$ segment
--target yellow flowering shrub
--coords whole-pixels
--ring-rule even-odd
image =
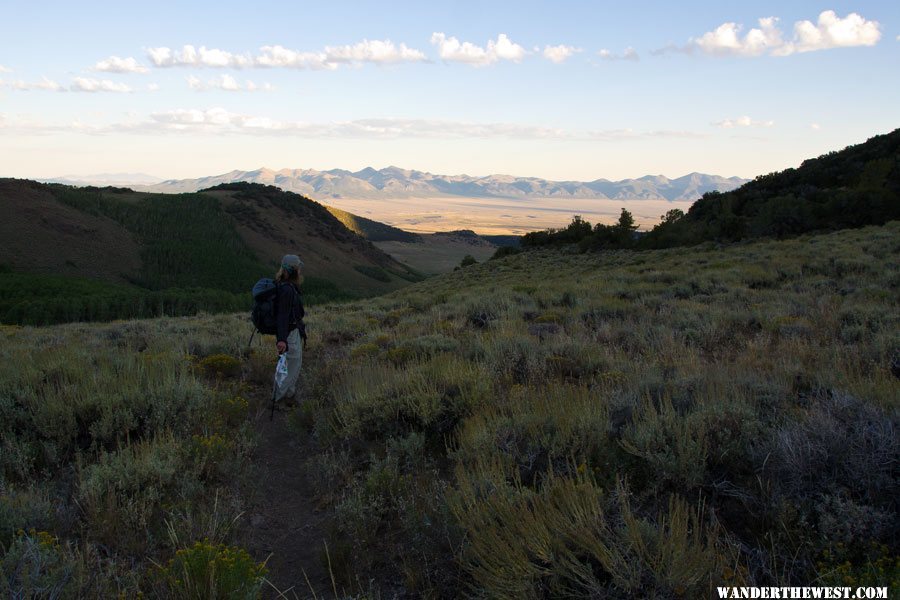
[[[212,543],[208,541],[197,541],[192,547],[178,550],[175,555],[165,566],[161,567],[159,575],[174,597],[201,600],[246,600],[259,598],[261,589],[267,570],[264,564],[255,562],[245,550],[238,547]]]
[[[235,357],[225,354],[213,354],[200,360],[197,365],[202,372],[208,375],[219,377],[235,377],[240,374],[241,368],[241,362]]]

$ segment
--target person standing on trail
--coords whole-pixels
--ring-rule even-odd
[[[297,383],[302,363],[302,350],[307,338],[303,318],[305,313],[301,298],[300,289],[302,278],[300,273],[303,263],[297,255],[290,254],[283,257],[280,268],[274,277],[278,292],[276,316],[276,348],[279,355],[286,353],[287,377],[276,391],[275,401],[291,401],[295,396]]]

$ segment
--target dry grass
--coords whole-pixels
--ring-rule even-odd
[[[241,513],[239,486],[253,440],[246,423],[250,408],[241,379],[248,363],[242,326],[231,316],[120,322],[99,326],[76,324],[49,328],[5,327],[0,331],[0,552],[3,556],[0,594],[15,597],[133,597],[141,590],[152,595],[166,594],[153,576],[152,561],[164,562],[180,547],[206,538],[215,543],[228,541],[233,521]]]
[[[452,596],[461,587],[475,595],[522,597],[554,595],[695,596],[716,582],[807,583],[820,575],[816,557],[838,543],[853,547],[847,558],[862,573],[878,559],[866,548],[884,542],[896,553],[896,491],[898,384],[889,367],[900,346],[897,294],[900,224],[883,227],[736,246],[582,255],[540,250],[464,269],[385,297],[315,315],[314,348],[328,357],[311,367],[315,393],[308,406],[307,426],[327,452],[316,460],[324,491],[340,508],[335,544],[356,574],[418,573],[407,584],[418,593]],[[415,461],[401,458],[415,439]],[[410,515],[422,517],[426,524],[412,525]],[[583,523],[570,534],[562,524]]]
[[[760,585],[834,581],[835,572],[862,585],[889,585],[897,547],[898,382],[890,368],[900,349],[900,223],[880,227],[737,246],[584,255],[540,250],[473,266],[377,299],[312,309],[303,368],[310,392],[292,419],[302,436],[311,436],[321,452],[305,458],[324,505],[333,512],[330,562],[342,587],[437,597],[701,597],[711,585],[737,581]],[[224,472],[209,461],[238,460],[244,449],[218,449],[216,434],[240,421],[240,408],[223,401],[240,394],[239,381],[218,358],[199,368],[203,358],[222,353],[240,360],[243,382],[265,382],[272,360],[262,351],[247,352],[243,315],[1,331],[0,394],[4,474],[0,534],[20,523],[63,533],[84,527],[89,540],[106,539],[99,520],[131,515],[149,528],[124,536],[139,546],[156,543],[147,535],[162,516],[178,514],[185,530],[201,530],[190,522]],[[86,513],[42,483],[30,483],[37,473],[48,481],[69,481]],[[182,476],[170,477],[172,464],[182,465]]]

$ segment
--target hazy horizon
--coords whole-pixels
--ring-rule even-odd
[[[188,179],[196,179],[213,176],[220,176],[234,171],[243,172],[249,172],[266,170],[274,172],[302,170],[313,170],[323,172],[342,170],[357,173],[368,168],[379,170],[390,168],[396,168],[409,171],[417,171],[429,174],[453,177],[478,177],[505,176],[521,178],[537,178],[560,182],[565,181],[595,181],[601,179],[616,181],[650,176],[655,177],[665,177],[672,180],[699,173],[730,178],[736,177],[744,179],[752,179],[752,177],[720,173],[705,173],[695,170],[678,175],[671,175],[663,173],[647,173],[634,177],[627,177],[614,179],[600,175],[588,179],[570,180],[550,179],[524,173],[446,173],[408,168],[400,165],[390,164],[379,166],[368,164],[361,168],[351,169],[339,166],[334,166],[329,168],[315,169],[303,166],[278,168],[263,166],[247,169],[235,168],[216,173],[206,173],[191,177],[163,177],[153,173],[142,172],[102,173],[68,173],[45,176],[33,177],[37,180],[45,180],[69,178],[85,180],[102,177],[108,179],[112,176],[130,176],[149,177],[161,181]]]
[[[285,165],[322,170],[389,166],[446,174],[511,174],[555,181],[635,178],[650,174],[708,173],[746,178],[799,165],[802,160],[857,143],[897,127],[900,84],[893,76],[900,53],[900,7],[894,3],[809,2],[732,5],[699,1],[651,6],[499,2],[487,4],[463,1],[448,5],[360,2],[347,6],[278,3],[250,12],[242,2],[155,3],[151,10],[100,1],[86,6],[63,3],[19,6],[4,13],[5,30],[0,49],[0,176],[51,178],[65,174],[150,173],[164,179],[196,178],[252,165]]]

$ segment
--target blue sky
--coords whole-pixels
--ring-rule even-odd
[[[897,2],[452,2],[297,2],[91,3],[6,1],[0,8],[0,176],[37,177],[108,172],[141,172],[163,177],[193,177],[250,168],[348,168],[398,166],[449,174],[505,173],[559,179],[616,179],[653,173],[676,177],[692,171],[749,177],[796,165],[805,159],[900,127],[900,9]]]

